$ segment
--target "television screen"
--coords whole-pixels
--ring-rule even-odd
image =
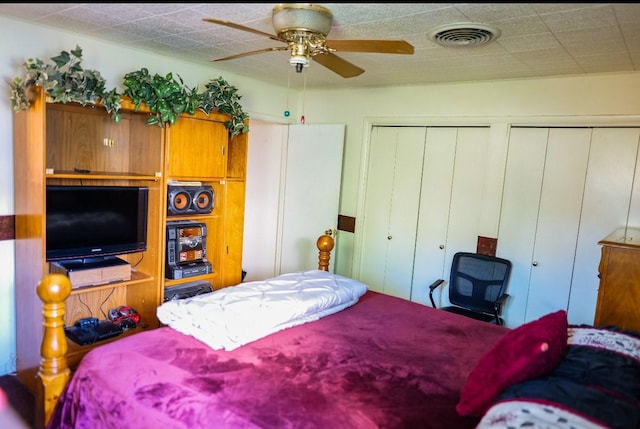
[[[148,193],[148,187],[114,186],[47,186],[46,195],[46,257],[48,261],[71,259],[97,258],[146,250]]]

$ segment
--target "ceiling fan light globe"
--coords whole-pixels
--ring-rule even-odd
[[[296,4],[281,4],[274,7],[272,14],[272,22],[275,32],[279,35],[288,31],[300,30],[323,34],[323,36],[327,36],[331,28],[332,18],[332,13],[327,9],[321,6],[308,4]]]

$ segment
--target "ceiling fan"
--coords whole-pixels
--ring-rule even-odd
[[[205,17],[205,21],[257,34],[285,44],[287,46],[272,47],[214,59],[210,61],[222,61],[272,51],[291,51],[289,62],[295,68],[298,73],[302,72],[304,67],[308,67],[310,58],[346,79],[362,74],[364,70],[334,54],[336,52],[386,53],[393,54],[414,54],[414,49],[412,45],[403,40],[327,40],[326,38],[331,28],[333,14],[326,8],[318,5],[294,3],[296,4],[281,4],[274,6],[272,14],[272,22],[276,35],[268,33],[228,21]]]

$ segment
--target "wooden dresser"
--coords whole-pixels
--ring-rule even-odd
[[[613,325],[623,329],[629,329],[640,331],[640,229],[623,227],[616,230],[598,243],[602,246],[601,260],[599,266],[600,280],[594,325],[598,326]]]

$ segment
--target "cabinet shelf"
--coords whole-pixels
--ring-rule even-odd
[[[197,276],[186,277],[181,279],[165,279],[164,286],[167,287],[189,282],[203,280],[211,281],[214,285],[216,282],[212,281],[218,277],[218,274],[215,270],[211,273],[205,274]]]
[[[83,356],[89,351],[98,346],[112,342],[145,330],[145,328],[138,326],[138,327],[125,331],[120,335],[104,340],[96,342],[92,344],[82,345],[76,343],[70,340],[67,341],[68,351],[66,355],[67,363],[72,370],[76,368]]]
[[[90,173],[80,173],[69,171],[61,171],[59,172],[49,173],[45,174],[47,179],[68,179],[91,180],[127,180],[150,181],[157,182],[161,180],[162,178],[160,174],[154,175],[146,175],[131,173],[94,172]]]
[[[82,294],[91,291],[95,291],[117,287],[124,287],[134,285],[145,282],[154,280],[154,277],[137,271],[132,271],[131,278],[130,280],[121,281],[117,281],[109,283],[98,285],[92,285],[78,288],[71,290],[71,295]]]

